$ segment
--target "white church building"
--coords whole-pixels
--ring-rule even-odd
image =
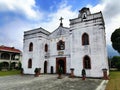
[[[24,74],[34,74],[35,67],[36,68],[41,68],[41,73],[58,73],[58,69],[60,66],[63,70],[63,74],[70,74],[71,72],[70,68],[74,69],[74,75],[80,77],[81,77],[81,72],[83,68],[85,69],[86,73],[86,77],[103,77],[103,69],[107,69],[107,74],[109,74],[108,65],[107,55],[106,44],[105,29],[105,25],[102,13],[100,12],[95,13],[91,14],[90,9],[85,7],[80,10],[77,18],[72,19],[68,20],[70,21],[70,27],[64,27],[62,21],[63,18],[60,18],[60,24],[58,28],[52,32],[50,32],[40,27],[41,28],[34,29],[29,31],[25,31],[24,34],[23,53],[23,55],[22,66],[24,70]]]

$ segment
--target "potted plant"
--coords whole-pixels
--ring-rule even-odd
[[[106,68],[102,69],[103,71],[103,78],[104,80],[108,80],[109,79],[107,75],[107,69]]]
[[[74,78],[74,68],[69,69],[71,70],[70,77],[70,78]]]
[[[62,67],[59,67],[58,70],[58,79],[59,79],[63,78],[61,76],[63,72],[63,71]]]
[[[34,73],[35,71],[35,77],[38,77],[39,75],[39,68],[35,68]]]
[[[85,80],[86,76],[86,72],[85,69],[82,69],[82,80]]]

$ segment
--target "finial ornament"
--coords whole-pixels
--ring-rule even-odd
[[[60,24],[60,26],[63,26],[62,20],[65,19],[61,17],[59,20],[61,21]]]

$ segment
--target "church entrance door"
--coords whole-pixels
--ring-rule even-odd
[[[66,57],[62,57],[60,58],[56,58],[56,73],[58,73],[59,68],[62,68],[63,72],[63,74],[66,74]]]
[[[44,64],[44,73],[47,73],[47,61],[45,61]]]

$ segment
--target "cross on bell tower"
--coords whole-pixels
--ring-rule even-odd
[[[59,20],[60,20],[60,26],[63,26],[62,20],[65,19],[61,17]]]

